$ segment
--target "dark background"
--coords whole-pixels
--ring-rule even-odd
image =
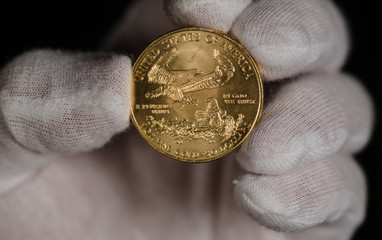
[[[112,27],[121,16],[131,1],[92,1],[88,3],[80,1],[73,2],[63,1],[44,1],[48,3],[39,3],[35,0],[28,3],[21,3],[17,1],[9,2],[3,0],[0,4],[0,67],[17,55],[27,50],[37,48],[57,48],[71,50],[96,50],[104,36],[111,31]],[[382,60],[380,60],[381,54],[380,47],[382,43],[380,35],[381,28],[378,7],[367,1],[366,2],[347,0],[335,0],[337,4],[341,9],[348,21],[352,39],[352,49],[344,69],[347,72],[359,77],[371,94],[375,105],[376,118],[373,137],[370,143],[357,157],[365,172],[369,183],[369,200],[367,217],[365,222],[357,232],[353,239],[370,239],[380,235],[377,223],[381,223],[381,198],[378,194],[380,181],[379,179],[382,175],[380,160],[381,156],[377,154],[380,146],[381,127],[379,123],[380,117],[378,113],[381,108],[381,95],[379,85],[381,78],[380,72]]]

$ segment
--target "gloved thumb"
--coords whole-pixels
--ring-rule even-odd
[[[28,175],[46,162],[44,158],[48,155],[60,153],[76,153],[100,147],[110,140],[112,136],[126,128],[129,123],[131,62],[129,58],[107,53],[72,53],[48,50],[39,50],[26,53],[18,57],[3,68],[0,74],[0,153],[0,192],[13,185],[9,179],[21,179],[24,174]]]

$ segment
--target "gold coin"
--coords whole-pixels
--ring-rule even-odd
[[[252,57],[240,43],[220,31],[198,28],[183,28],[171,32],[160,37],[149,45],[138,58],[133,67],[132,102],[131,117],[135,126],[143,137],[152,147],[171,158],[185,162],[205,162],[220,158],[228,154],[240,146],[252,130],[260,118],[263,102],[263,94],[262,83],[258,67]]]

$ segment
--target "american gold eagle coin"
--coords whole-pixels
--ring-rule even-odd
[[[171,158],[185,162],[206,162],[220,158],[237,149],[250,133],[259,120],[263,104],[263,89],[259,68],[252,57],[240,43],[222,32],[214,30],[199,28],[183,28],[168,33],[158,38],[147,47],[135,62],[133,68],[131,117],[134,124],[144,139],[155,149]]]

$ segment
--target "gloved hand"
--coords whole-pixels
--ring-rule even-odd
[[[69,53],[49,50],[33,51],[20,56],[6,66],[0,73],[0,217],[0,240],[33,239],[273,239],[348,239],[364,217],[365,199],[365,183],[363,174],[351,156],[366,144],[371,131],[372,109],[369,97],[360,84],[351,77],[338,72],[346,56],[348,41],[343,20],[331,2],[307,0],[262,0],[252,2],[248,0],[222,1],[217,0],[175,1],[165,1],[166,10],[171,20],[179,26],[199,26],[223,30],[238,38],[257,60],[264,76],[266,100],[262,120],[253,133],[237,153],[212,163],[193,165],[176,162],[156,152],[132,129],[118,136],[101,150],[89,151],[101,147],[129,125],[129,118],[131,61],[127,57],[104,53]],[[140,1],[129,11],[129,15],[107,42],[107,48],[117,47],[128,49],[153,39],[156,34],[170,28],[158,1]],[[161,28],[150,29],[153,22]],[[234,163],[235,156],[243,171]],[[243,211],[237,209],[235,201]]]

